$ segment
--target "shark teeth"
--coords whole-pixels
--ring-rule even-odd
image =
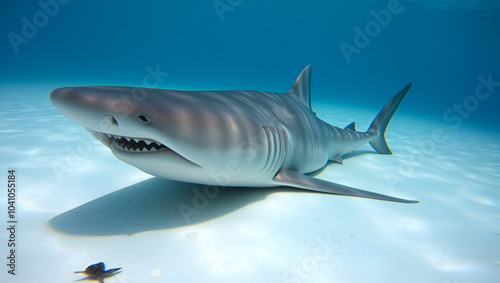
[[[113,144],[118,148],[124,151],[131,152],[154,152],[159,151],[168,150],[169,148],[157,141],[147,139],[135,138],[106,134],[107,137],[111,139]]]

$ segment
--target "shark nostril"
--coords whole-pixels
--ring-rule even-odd
[[[104,123],[107,118],[108,120],[110,125],[111,123],[111,125],[116,127],[117,125],[118,127],[118,123],[116,119],[113,115],[103,115],[106,117],[102,119],[105,121],[103,121]]]
[[[141,115],[137,115],[138,120],[143,123],[148,124],[150,123],[150,121],[148,117],[146,115],[140,114]]]
[[[111,116],[111,124],[115,126],[118,126],[118,123],[114,116]]]

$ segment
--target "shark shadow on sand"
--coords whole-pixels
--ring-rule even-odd
[[[101,236],[108,235],[131,235],[139,232],[177,228],[212,220],[242,208],[253,203],[263,200],[272,193],[287,191],[299,192],[299,189],[279,187],[269,188],[239,188],[208,186],[175,181],[154,177],[93,200],[73,209],[56,216],[49,221],[49,225],[55,230],[64,234]]]

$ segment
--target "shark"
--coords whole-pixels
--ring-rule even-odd
[[[50,93],[50,99],[55,108],[80,125],[111,150],[118,159],[154,176],[186,182],[210,185],[238,187],[290,187],[325,193],[404,203],[418,203],[418,201],[404,199],[368,191],[316,178],[313,174],[331,162],[343,164],[342,156],[368,143],[380,154],[392,154],[385,137],[386,129],[395,112],[413,83],[405,86],[383,107],[366,131],[357,131],[355,121],[344,128],[331,125],[318,118],[311,106],[311,78],[312,68],[309,64],[302,71],[289,90],[284,93],[247,90],[200,91],[192,90],[176,90],[152,88],[137,88],[125,86],[86,86],[57,88]]]

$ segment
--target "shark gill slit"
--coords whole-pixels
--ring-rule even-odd
[[[275,150],[274,160],[271,173],[272,172],[277,172],[279,168],[282,163],[282,158],[284,157],[283,150],[281,134],[280,130],[274,127],[271,127],[272,131],[275,145],[278,150],[276,152]]]
[[[267,156],[265,164],[263,168],[263,171],[267,173],[270,171],[270,165],[272,162],[272,157],[274,154],[274,147],[272,137],[269,132],[269,130],[266,125],[262,127],[263,129],[265,134],[267,145]]]
[[[278,141],[276,130],[274,127],[269,127],[271,140],[272,140],[273,150],[272,161],[269,168],[270,172],[274,172],[275,171],[278,160],[277,160],[280,154],[279,139]]]
[[[268,153],[265,165],[263,171],[267,173],[274,173],[278,171],[280,166],[282,165],[285,157],[285,146],[287,142],[285,140],[285,135],[282,130],[274,127],[267,126],[263,126],[264,131],[266,136],[268,147]]]

